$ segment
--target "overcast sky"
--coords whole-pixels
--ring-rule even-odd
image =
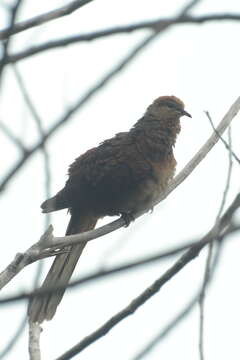
[[[48,144],[52,177],[51,192],[53,196],[65,183],[68,165],[83,152],[116,133],[128,130],[142,115],[149,104],[157,97],[163,95],[175,95],[183,100],[193,119],[185,117],[181,120],[182,128],[174,152],[178,163],[177,172],[184,166],[211,134],[211,127],[204,111],[209,111],[216,125],[239,95],[239,70],[240,58],[239,45],[240,23],[228,21],[201,25],[179,25],[172,27],[157,38],[126,68],[75,114],[72,120],[58,131]],[[88,245],[75,272],[75,278],[104,266],[111,266],[178,245],[183,241],[194,240],[205,234],[213,224],[220,206],[227,176],[228,153],[220,142],[188,179],[151,213],[144,215],[129,227],[117,231]],[[46,130],[58,119],[63,112],[112,68],[138,43],[149,34],[150,30],[141,30],[49,51],[19,62],[17,65]],[[101,280],[67,293],[52,321],[43,324],[41,347],[44,360],[54,359],[97,328],[131,301],[174,263],[177,257]],[[82,360],[103,359],[129,360],[190,300],[201,284],[206,256],[204,250],[199,257],[185,268],[157,294],[132,316],[124,320],[109,333],[76,357]],[[176,15],[184,3],[177,1],[127,1],[95,0],[73,14],[17,35],[10,49],[13,53],[48,40],[145,20]],[[2,243],[1,268],[7,266],[17,252],[24,251],[40,237],[44,229],[44,218],[39,207],[44,198],[44,174],[41,154],[37,153],[2,193],[0,206]],[[239,244],[237,236],[224,244],[219,265],[207,296],[205,346],[206,359],[239,359],[240,303],[239,278]],[[38,137],[38,132],[24,103],[11,66],[6,69],[0,96],[0,120],[11,128],[15,135],[23,138],[28,145],[34,144]],[[199,311],[197,305],[192,314],[170,335],[146,356],[146,360],[198,359]],[[0,351],[15,331],[26,310],[26,304],[20,303],[1,307]],[[240,11],[240,4],[236,1],[203,0],[193,13],[197,15]],[[59,7],[68,1],[34,1],[26,0],[17,20],[23,20]],[[23,270],[2,292],[2,296],[31,288],[36,263]],[[12,143],[0,132],[2,175],[6,174],[19,155]],[[26,359],[28,335],[26,328],[24,334],[12,352],[5,359]],[[68,220],[66,210],[52,215],[55,235],[63,236]],[[239,190],[239,165],[234,164],[228,200],[228,204]],[[232,141],[234,149],[239,155],[239,116],[232,122]],[[0,23],[7,25],[6,10],[0,6]],[[46,260],[46,271],[52,260]],[[107,217],[100,224],[113,220]]]

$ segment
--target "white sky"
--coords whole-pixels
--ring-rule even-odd
[[[175,151],[179,171],[194,154],[211,133],[210,125],[203,111],[208,109],[216,125],[239,95],[239,65],[240,61],[239,42],[240,23],[221,22],[202,25],[175,26],[158,38],[96,96],[74,116],[73,120],[59,131],[49,144],[52,175],[52,195],[62,187],[66,179],[67,167],[79,154],[118,132],[129,129],[139,118],[153,99],[162,95],[175,95],[182,99],[193,118],[182,118],[182,131],[178,139]],[[89,244],[75,272],[75,277],[97,269],[102,265],[109,266],[159,251],[203,235],[213,223],[220,205],[227,175],[228,155],[222,144],[218,144],[192,175],[151,214],[143,216],[127,229],[122,229]],[[124,56],[136,44],[150,31],[144,30],[50,51],[20,62],[18,67],[46,128],[55,122],[67,106],[71,104]],[[167,269],[175,260],[171,259],[102,280],[66,294],[53,320],[44,324],[41,346],[44,360],[54,359],[94,330],[124,307]],[[119,360],[132,358],[142,346],[176,314],[198,288],[203,275],[205,252],[190,264],[132,316],[120,323],[106,336],[85,350],[75,359],[88,360],[101,358]],[[1,268],[5,267],[18,251],[23,251],[39,238],[43,230],[44,217],[40,212],[39,205],[44,199],[43,185],[44,181],[41,155],[37,153],[2,194],[0,208],[2,241]],[[239,279],[239,244],[237,238],[226,242],[214,282],[208,292],[206,310],[206,359],[239,359],[240,302]],[[74,34],[175,14],[180,1],[127,1],[95,0],[74,14],[18,35],[11,51],[16,52],[33,44]],[[37,132],[30,115],[25,106],[10,66],[5,74],[0,100],[0,120],[10,126],[13,132],[27,140],[27,144],[33,144],[37,138]],[[178,326],[177,330],[151,352],[146,359],[152,360],[177,358],[199,360],[198,347],[199,316],[197,307],[191,316]],[[15,330],[24,314],[25,307],[22,303],[1,308],[0,350]],[[235,0],[229,1],[205,0],[193,13],[198,14],[240,12],[240,3]],[[23,20],[63,5],[66,1],[26,1],[19,20]],[[20,274],[2,291],[2,296],[31,288],[35,265],[31,265]],[[17,153],[13,145],[0,133],[2,174],[15,162]],[[55,236],[64,234],[68,218],[65,211],[53,215],[52,222]],[[13,351],[6,359],[27,358],[27,330]],[[234,165],[229,203],[239,189],[239,167]],[[240,129],[239,116],[233,121],[232,132],[234,149],[240,155],[238,135]],[[0,7],[0,23],[6,21],[4,12]]]

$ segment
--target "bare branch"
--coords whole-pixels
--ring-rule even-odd
[[[14,135],[8,127],[2,122],[0,122],[0,129],[4,134],[13,144],[17,146],[20,151],[24,154],[26,151],[27,153],[27,149],[20,139]]]
[[[197,6],[202,0],[191,0],[191,1],[186,3],[186,5],[182,8],[181,12],[183,16],[184,15],[190,12],[190,10],[191,10]]]
[[[130,315],[131,315],[141,306],[154,295],[161,290],[162,287],[184,267],[197,256],[202,249],[206,244],[207,239],[211,238],[212,236],[212,240],[219,236],[220,232],[219,227],[214,226],[212,230],[200,241],[194,245],[180,257],[181,258],[159,278],[139,295],[129,303],[129,305],[116,314],[110,319],[91,334],[86,337],[73,347],[55,360],[67,360],[78,354],[91,344],[99,339],[107,333],[115,326],[124,319]],[[220,226],[223,231],[226,225],[226,219],[224,215],[220,222]],[[236,198],[239,207],[240,205],[240,195],[238,195],[238,199]],[[223,237],[227,234],[225,229],[225,233],[220,235]],[[236,203],[234,204],[235,200],[232,205],[235,207]],[[229,217],[230,213],[225,215]]]
[[[19,61],[40,53],[50,50],[59,48],[76,43],[90,41],[98,39],[104,37],[110,36],[118,34],[129,33],[135,31],[144,29],[148,29],[158,33],[163,29],[182,24],[202,24],[207,22],[224,21],[240,21],[240,14],[211,14],[213,15],[199,16],[195,16],[181,15],[171,18],[165,19],[161,19],[133,24],[109,28],[98,31],[93,32],[84,34],[79,34],[67,37],[63,39],[58,39],[49,41],[39,45],[33,46],[27,49],[17,53],[8,56],[5,62],[6,64],[15,63]]]
[[[40,346],[39,342],[40,340],[40,336],[42,329],[38,323],[35,323],[29,322],[29,350],[30,360],[41,360]]]
[[[62,17],[70,14],[77,10],[81,7],[93,1],[94,0],[75,0],[66,5],[62,7],[43,14],[37,16],[28,20],[20,22],[13,27],[9,26],[9,27],[5,29],[0,31],[0,40],[8,38],[10,36],[31,28],[41,25],[45,23]]]
[[[216,128],[217,132],[215,131],[197,153],[181,171],[174,179],[170,184],[167,190],[161,198],[162,200],[187,177],[204,158],[212,148],[219,140],[219,135],[222,135],[226,129],[230,124],[233,118],[236,116],[240,109],[240,97],[239,97],[230,108],[222,120]]]
[[[209,284],[209,281],[212,276],[212,273],[214,269],[212,264],[213,248],[213,242],[210,242],[208,250],[208,254],[206,262],[204,275],[202,289],[200,293],[199,300],[200,315],[199,336],[199,350],[200,360],[204,360],[204,335],[205,315],[204,317],[205,304],[206,290]],[[222,199],[215,223],[217,227],[220,220],[220,217],[223,211],[226,201],[230,186],[232,171],[232,164],[233,166],[232,157],[232,150],[231,129],[231,125],[228,128],[228,145],[229,151],[228,149],[229,162],[226,183]],[[216,133],[217,135],[217,131],[215,129]],[[218,250],[220,249],[218,246]]]
[[[225,146],[227,150],[231,151],[233,157],[238,163],[240,166],[240,160],[233,150],[229,148],[229,145],[228,144],[224,139],[218,132],[215,127],[211,117],[208,111],[205,111],[205,113],[208,118],[213,130],[214,130],[221,140],[222,142]]]
[[[3,52],[2,57],[0,61],[0,78],[1,80],[3,70],[5,65],[7,64],[8,53],[8,49],[10,44],[10,37],[8,36],[6,36],[5,40],[3,43]],[[10,14],[10,21],[9,30],[13,29],[18,12],[23,2],[23,0],[16,0],[16,1],[12,8],[9,8]]]
[[[11,351],[22,334],[27,322],[27,317],[25,313],[24,316],[22,320],[20,322],[17,328],[14,333],[8,341],[6,345],[3,347],[2,348],[0,354],[0,359],[2,359]],[[16,328],[16,325],[15,326]]]
[[[240,195],[239,193],[221,218],[218,226],[215,225],[200,241],[185,245],[166,252],[162,252],[151,257],[143,258],[137,261],[128,263],[124,265],[115,267],[106,271],[98,272],[88,276],[83,277],[66,285],[65,283],[63,287],[73,287],[91,281],[123,271],[128,270],[134,267],[144,265],[151,262],[156,261],[164,257],[171,256],[185,249],[190,246],[189,252],[192,249],[199,248],[199,252],[205,246],[219,236],[225,237],[235,232],[240,230],[240,226],[231,224],[234,213],[240,206]],[[60,284],[51,288],[40,288],[32,292],[23,292],[20,294],[13,296],[6,297],[0,300],[0,304],[15,301],[26,299],[30,299],[35,296],[42,296],[62,289],[62,285]],[[38,243],[31,247],[28,253],[18,255],[18,262],[20,262],[19,266],[15,267],[15,272],[18,272],[27,265],[33,262],[34,254],[34,247],[38,248]],[[12,273],[8,274],[9,269],[8,268],[0,274],[0,288],[4,286],[8,282],[17,274]],[[51,235],[52,228],[50,228],[47,233],[43,235],[40,241],[44,243]],[[194,257],[198,255],[194,251]],[[5,275],[5,278],[1,275]],[[55,253],[54,255],[59,253]]]
[[[177,315],[162,329],[161,330],[151,341],[140,350],[138,354],[136,354],[132,360],[139,360],[143,358],[148,355],[150,351],[169,335],[172,331],[176,329],[176,325],[177,325],[185,319],[191,312],[194,308],[197,303],[198,303],[200,295],[202,288]],[[219,262],[219,252],[222,248],[223,240],[222,238],[219,238],[217,244],[219,244],[218,253],[216,254],[213,262],[211,278],[209,278],[209,281],[212,281],[213,277],[213,272],[216,272],[216,269]]]
[[[173,331],[179,323],[183,321],[191,313],[198,301],[199,297],[199,293],[193,297],[187,305],[185,305],[183,309],[162,329],[160,331],[152,340],[139,351],[132,359],[133,360],[141,360],[151,352],[154,347],[158,345],[161,341]]]
[[[13,66],[13,70],[20,89],[21,91],[26,104],[31,113],[36,125],[41,139],[45,138],[45,132],[43,128],[42,121],[35,106],[34,105],[32,100],[27,90],[22,77],[16,66]],[[45,175],[45,193],[46,199],[50,197],[51,189],[50,185],[51,181],[50,158],[47,149],[44,142],[41,148],[42,153],[43,157],[43,163]],[[49,226],[50,222],[50,215],[49,213],[46,217],[45,228]]]

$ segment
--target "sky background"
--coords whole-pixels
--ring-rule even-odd
[[[50,194],[54,194],[65,184],[68,165],[83,152],[119,132],[128,130],[142,115],[149,104],[158,96],[175,95],[184,101],[186,110],[191,113],[192,119],[185,117],[181,120],[182,128],[174,152],[178,163],[177,172],[186,164],[211,134],[212,130],[204,111],[209,111],[216,125],[239,95],[239,70],[240,56],[239,45],[240,23],[227,21],[198,25],[176,25],[163,33],[137,56],[135,60],[74,115],[71,121],[57,132],[48,143],[52,178]],[[199,238],[207,232],[213,224],[220,206],[227,177],[228,153],[220,142],[188,179],[150,214],[144,215],[129,227],[119,230],[89,244],[82,257],[75,272],[75,278],[101,268],[111,266],[178,245],[182,242]],[[140,41],[151,32],[146,29],[127,34],[122,34],[46,52],[19,62],[17,66],[45,128],[49,128],[61,115],[72,104],[123,58]],[[98,281],[67,293],[52,321],[43,324],[41,339],[42,356],[44,360],[54,359],[94,330],[131,301],[174,263],[176,257]],[[157,294],[132,316],[124,320],[109,333],[76,357],[85,360],[99,359],[132,360],[134,356],[191,298],[199,288],[203,278],[206,250],[199,257],[188,265]],[[49,40],[135,22],[176,15],[185,2],[175,1],[126,1],[96,0],[72,14],[15,36],[9,53],[13,53]],[[2,220],[1,229],[2,239],[1,268],[5,268],[17,252],[23,251],[39,239],[44,229],[45,218],[38,207],[45,198],[44,191],[45,179],[41,155],[39,151],[27,163],[1,195],[0,211]],[[237,235],[224,244],[221,259],[207,296],[206,311],[205,349],[206,359],[239,359],[240,303],[239,276],[239,243]],[[12,66],[7,66],[0,96],[0,121],[8,125],[15,135],[23,139],[28,146],[34,144],[38,138],[38,133],[29,111],[26,107],[16,81]],[[192,314],[146,356],[149,360],[182,358],[192,360],[198,360],[199,311],[197,306]],[[1,307],[0,350],[4,347],[26,312],[26,304],[22,302]],[[204,0],[192,11],[195,15],[230,12],[240,13],[240,4],[235,0],[230,1]],[[21,21],[64,5],[67,1],[34,1],[26,0],[17,20]],[[33,264],[22,271],[2,292],[2,296],[30,289],[37,265]],[[14,146],[0,131],[1,155],[1,172],[4,176],[20,155]],[[65,210],[54,214],[51,219],[56,237],[63,235],[69,218]],[[14,350],[4,359],[27,358],[28,335],[26,330]],[[239,189],[239,165],[234,164],[228,203],[233,199]],[[235,152],[239,154],[239,115],[232,122],[232,141]],[[6,10],[0,6],[0,24],[7,26]],[[114,220],[106,217],[99,225]],[[46,260],[45,272],[52,260]]]

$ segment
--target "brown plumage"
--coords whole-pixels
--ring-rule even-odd
[[[154,201],[165,188],[174,175],[176,163],[173,153],[173,148],[175,144],[177,135],[180,131],[180,117],[184,115],[191,117],[184,109],[184,102],[173,96],[158,97],[149,107],[141,119],[127,132],[120,133],[77,158],[69,168],[69,177],[64,188],[52,198],[45,201],[41,206],[44,213],[66,208],[70,210],[71,216],[66,235],[87,231],[94,228],[98,219],[108,215],[124,215],[129,218],[132,213],[152,207]],[[43,284],[44,288],[59,284],[67,284],[82,252],[85,244],[70,247],[67,253],[56,257],[48,274]],[[41,323],[45,319],[49,320],[53,317],[65,291],[65,290],[40,298],[34,298],[29,306],[29,315],[32,321]]]

